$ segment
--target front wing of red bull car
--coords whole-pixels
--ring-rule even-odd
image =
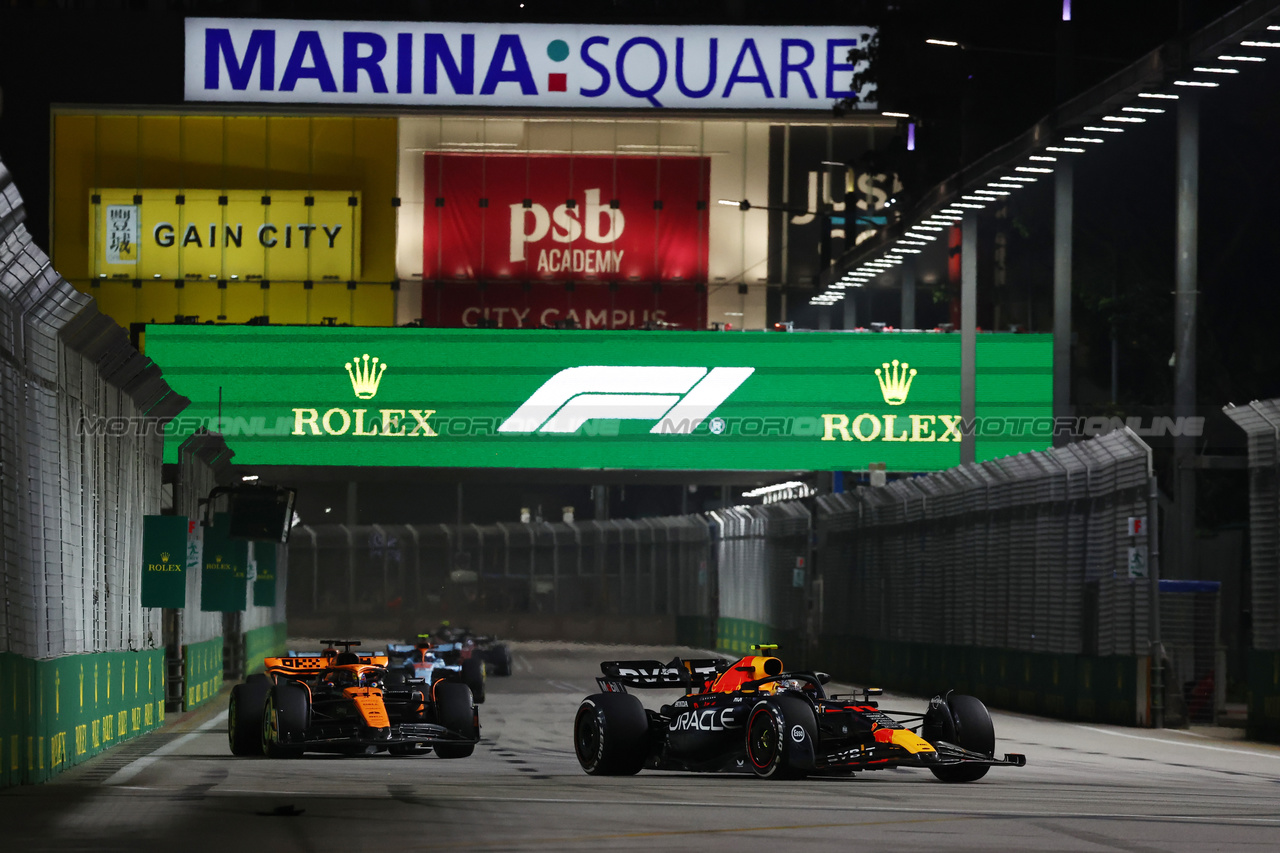
[[[749,772],[763,778],[797,778],[812,774],[838,775],[897,767],[924,767],[944,782],[968,782],[982,778],[992,766],[1025,766],[1025,756],[1011,753],[996,758],[994,728],[986,707],[974,697],[949,693],[933,697],[923,714],[882,710],[874,697],[883,692],[873,688],[851,695],[828,695],[824,686],[830,679],[822,672],[785,672],[781,659],[765,653],[736,660],[613,661],[601,663],[600,692],[583,699],[574,726],[575,752],[585,771],[594,775],[627,775],[643,769]],[[680,688],[684,694],[656,712],[644,707],[626,688]]]

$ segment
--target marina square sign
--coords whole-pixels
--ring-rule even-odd
[[[972,429],[979,460],[1048,447],[1051,437],[1052,339],[1047,335],[982,335],[977,342],[977,418],[965,424],[960,417],[960,336],[944,334],[640,332],[152,325],[146,328],[146,354],[160,366],[169,385],[192,403],[166,430],[166,461],[176,461],[176,447],[201,426],[224,434],[239,464],[685,470],[857,470],[882,461],[890,471],[935,471],[959,464],[961,435]]]
[[[870,27],[629,26],[582,24],[508,24],[189,18],[185,20],[185,96],[188,101],[558,108],[827,110],[836,99],[854,98],[860,109],[875,109],[877,97],[866,52],[878,32]]]

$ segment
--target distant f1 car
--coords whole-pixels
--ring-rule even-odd
[[[388,670],[386,656],[359,654],[350,650],[359,641],[323,640],[327,647],[320,654],[265,658],[266,673],[252,675],[232,690],[228,716],[228,740],[232,754],[295,757],[306,751],[333,752],[354,755],[385,751],[395,754],[413,754],[421,747],[430,747],[442,758],[470,757],[479,738],[479,715],[468,686],[455,680],[427,681]]]
[[[582,768],[591,775],[631,775],[642,769],[751,772],[762,778],[797,778],[812,774],[839,774],[896,767],[924,767],[944,782],[969,782],[982,778],[992,766],[1025,766],[1025,756],[1016,753],[994,758],[994,728],[986,707],[975,697],[959,695],[934,696],[924,714],[882,711],[870,697],[881,694],[880,689],[865,689],[860,695],[828,696],[822,686],[830,680],[823,672],[785,672],[782,660],[769,654],[776,646],[752,646],[763,654],[744,657],[734,662],[718,660],[618,661],[601,663],[600,692],[583,699],[574,722],[574,748]],[[683,688],[684,695],[658,712],[646,709],[626,688]]]
[[[482,657],[487,673],[499,676],[511,676],[513,669],[513,658],[508,645],[501,642],[493,635],[478,634],[465,627],[455,628],[446,620],[432,636],[437,642],[439,651],[452,663],[450,652],[456,652],[461,660],[475,653]]]
[[[427,684],[433,684],[441,678],[455,678],[468,686],[477,704],[485,702],[486,668],[481,657],[470,648],[462,648],[463,644],[458,642],[444,643],[433,642],[428,634],[420,634],[414,642],[403,644],[388,643],[386,650],[390,669],[404,671],[407,675],[425,680]]]

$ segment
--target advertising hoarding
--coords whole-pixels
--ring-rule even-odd
[[[856,470],[881,461],[892,471],[938,470],[959,464],[961,432],[973,427],[979,459],[1046,447],[1051,439],[1051,337],[1043,335],[984,335],[978,340],[977,424],[960,423],[959,335],[923,334],[524,331],[200,326],[148,326],[146,353],[160,365],[172,388],[193,402],[169,429],[166,454],[199,425],[220,430],[242,464],[690,470]]]
[[[856,98],[862,107],[875,109],[875,83],[855,83],[855,76],[867,71],[868,59],[849,60],[850,50],[865,49],[877,33],[872,27],[781,27],[409,22],[188,18],[185,24],[185,96],[187,101],[627,109],[827,109],[837,99]]]
[[[556,283],[489,282],[481,289],[473,283],[440,283],[424,289],[422,315],[424,326],[453,328],[496,328],[500,329],[561,328],[629,330],[640,328],[697,330],[705,328],[707,317],[707,291],[703,286],[691,284],[613,283],[580,283],[568,286]]]
[[[684,281],[705,281],[707,272],[710,159],[703,157],[668,157],[427,154],[424,169],[423,276],[424,280]]]
[[[360,191],[205,190],[97,188],[90,191],[90,219],[91,275],[95,278],[209,280],[349,281],[360,277]]]

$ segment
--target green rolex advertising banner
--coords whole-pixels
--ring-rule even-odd
[[[1049,335],[983,334],[977,339],[977,418],[966,424],[960,418],[960,335],[936,333],[747,333],[280,327],[159,325],[146,328],[147,355],[161,366],[170,385],[193,402],[167,429],[166,460],[174,460],[178,444],[200,425],[222,433],[242,464],[702,470],[855,470],[880,461],[893,471],[939,470],[959,464],[962,432],[973,431],[978,460],[1049,447],[1052,433],[1052,339]]]
[[[187,550],[188,518],[181,516],[148,515],[144,517],[143,546],[143,561],[141,585],[141,607],[185,608],[186,587],[185,562]]]
[[[229,536],[229,515],[225,513],[215,513],[213,526],[204,528],[202,567],[201,600],[200,609],[204,611],[237,611],[246,609],[247,591],[248,540],[232,540]]]
[[[273,607],[276,602],[276,569],[279,546],[275,543],[258,541],[251,544],[256,570],[253,582],[253,606]]]

